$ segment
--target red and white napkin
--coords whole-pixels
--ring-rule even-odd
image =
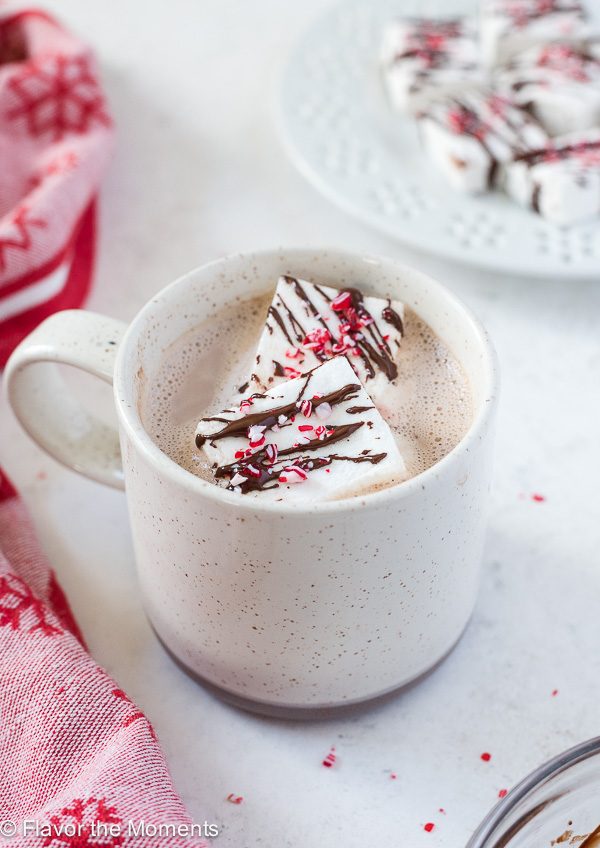
[[[0,368],[15,345],[52,311],[81,306],[91,283],[95,237],[95,197],[112,148],[113,126],[90,49],[62,28],[53,18],[40,10],[17,8],[13,3],[0,1]]]
[[[0,842],[16,848],[196,848],[206,845],[177,795],[153,729],[142,712],[88,654],[66,600],[50,566],[40,550],[24,506],[0,468]],[[112,146],[111,122],[90,51],[42,11],[19,10],[0,0],[0,368],[16,344],[53,310],[81,305],[90,285],[94,252],[96,192]]]
[[[12,848],[159,848],[199,848],[207,843],[193,833],[191,820],[174,789],[154,731],[146,717],[86,651],[71,611],[51,568],[39,548],[26,510],[5,475],[0,475],[0,845],[4,835]],[[173,825],[183,836],[135,836],[143,822],[145,834],[153,829],[147,825]],[[40,836],[30,831],[24,834],[25,821],[38,823]]]

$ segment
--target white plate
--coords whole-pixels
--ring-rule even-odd
[[[444,15],[475,12],[476,4],[465,0],[348,0],[319,19],[300,41],[292,55],[283,80],[281,122],[287,148],[299,169],[327,197],[365,222],[416,248],[498,271],[547,277],[582,278],[600,275],[600,221],[572,227],[556,227],[497,193],[475,198],[454,193],[420,150],[414,122],[391,112],[383,93],[377,61],[382,26],[396,14]]]

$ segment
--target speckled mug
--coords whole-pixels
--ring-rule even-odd
[[[434,280],[394,261],[331,251],[297,249],[228,257],[191,272],[157,294],[129,325],[85,311],[67,311],[49,318],[17,348],[7,366],[6,385],[12,407],[28,433],[55,458],[93,479],[126,489],[143,602],[153,627],[166,648],[188,670],[233,703],[270,714],[309,715],[375,698],[404,686],[435,666],[454,646],[468,622],[476,598],[490,484],[497,389],[496,359],[484,329],[458,299]],[[167,347],[225,305],[267,292],[282,272],[338,286],[355,285],[368,292],[400,299],[417,311],[454,352],[470,378],[475,400],[474,421],[461,442],[435,466],[396,487],[343,501],[301,507],[246,498],[191,475],[163,454],[145,431],[139,412],[148,374],[155,373]],[[72,364],[113,384],[120,434],[94,420],[65,388],[54,362]]]

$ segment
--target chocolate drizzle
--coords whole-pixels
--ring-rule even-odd
[[[403,337],[404,333],[404,328],[401,316],[392,308],[390,299],[388,299],[388,306],[382,310],[382,319],[393,326]]]
[[[541,131],[541,127],[537,121],[523,109],[515,107],[507,100],[499,96],[487,98],[477,99],[469,105],[464,99],[449,97],[445,102],[440,114],[426,109],[418,115],[420,119],[427,118],[459,135],[463,135],[473,139],[483,150],[489,162],[487,177],[487,183],[490,188],[494,186],[499,172],[499,161],[488,141],[491,136],[506,146],[512,154],[512,159],[517,159],[532,148],[527,139],[525,130],[537,128]],[[481,110],[488,109],[488,120]]]
[[[351,308],[340,313],[331,310],[331,316],[337,323],[331,320],[327,321],[301,281],[294,277],[287,275],[281,278],[290,286],[298,300],[304,304],[307,314],[317,321],[327,331],[331,346],[344,349],[344,336],[335,332],[335,326],[339,327],[341,322],[349,324],[351,328],[345,338],[362,361],[367,379],[374,378],[378,370],[384,373],[390,381],[394,380],[398,373],[391,349],[374,318],[366,308],[362,292],[355,288],[346,287],[342,291],[351,295]],[[296,315],[280,295],[269,309],[268,317],[272,319],[279,328],[287,341],[293,346],[301,346],[306,340],[306,335],[300,316]],[[391,306],[391,301],[387,301],[389,305],[382,310],[382,318],[403,335],[402,317]],[[330,348],[316,347],[311,350],[317,360],[323,362],[335,355]],[[325,292],[322,287],[314,284],[314,289],[329,306],[333,298]],[[285,376],[281,364],[274,362],[275,376]],[[267,321],[268,332],[273,333],[274,325]]]
[[[239,436],[245,437],[250,426],[258,425],[269,428],[276,424],[280,416],[288,417],[297,411],[297,405],[302,397],[310,379],[311,371],[305,378],[304,384],[298,396],[295,400],[267,410],[247,414],[237,419],[231,420],[216,417],[202,419],[202,421],[226,421],[226,426],[213,434],[202,435],[198,433],[195,440],[197,448],[201,448],[206,441],[215,442],[224,438]],[[319,404],[327,402],[332,406],[355,397],[360,388],[360,384],[349,384],[319,398]],[[265,397],[260,394],[256,394],[251,397]]]
[[[248,455],[242,455],[233,462],[215,467],[214,474],[216,479],[229,478],[228,488],[245,493],[270,489],[279,486],[279,478],[287,463],[292,462],[295,468],[307,473],[341,461],[377,464],[387,457],[386,453],[373,454],[367,450],[356,456],[348,456],[334,453],[324,456],[305,456],[315,451],[345,440],[364,425],[364,420],[327,426],[320,436],[279,450],[273,460],[268,443]],[[230,437],[246,437],[250,428],[256,426],[266,428],[288,426],[289,419],[297,413],[302,398],[308,387],[312,375],[310,371],[304,378],[302,387],[293,401],[260,411],[248,413],[235,420],[228,420],[221,417],[206,418],[202,420],[223,422],[225,426],[213,434],[196,434],[196,444],[199,449],[208,441],[212,444],[219,440]],[[321,396],[318,400],[319,404],[326,403],[333,406],[352,399],[360,392],[360,384],[352,383]],[[375,407],[350,407],[347,412],[371,409]],[[257,393],[251,398],[266,397]],[[236,477],[235,483],[230,482]]]
[[[563,160],[577,154],[584,155],[587,153],[595,153],[600,152],[600,140],[584,141],[566,145],[559,147],[555,146],[551,143],[546,147],[524,152],[516,156],[514,161],[523,163],[529,167],[532,167],[542,162],[549,161]]]
[[[387,341],[382,335],[377,323],[364,304],[362,292],[357,289],[352,288],[344,290],[349,292],[352,299],[352,304],[359,318],[371,319],[371,323],[362,329],[364,338],[356,342],[360,351],[369,376],[374,377],[375,372],[371,363],[374,362],[390,381],[395,380],[398,375],[398,368],[392,357],[392,352]],[[371,338],[371,343],[366,338],[367,332]]]

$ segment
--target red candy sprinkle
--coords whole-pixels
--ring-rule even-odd
[[[507,795],[508,791],[507,789],[500,789],[498,793],[498,797],[500,798],[504,798]]]
[[[397,779],[397,774],[395,773],[391,773],[390,775],[390,779],[395,780]]]
[[[236,459],[240,459],[244,457],[245,455],[245,451],[243,450],[237,450],[234,455],[235,460]]]
[[[249,476],[257,479],[261,477],[261,472],[258,467],[251,464],[247,464],[243,470],[245,474]]]
[[[342,311],[351,307],[352,305],[352,297],[350,293],[346,291],[342,291],[331,303],[332,310],[337,312]]]
[[[306,424],[308,425],[299,425],[297,429],[301,432],[313,431],[314,429],[315,428],[311,425]]]
[[[537,493],[533,493],[531,497],[532,501],[540,503],[545,502],[546,498],[542,495]]]
[[[427,822],[423,827],[423,829],[427,832],[431,832],[435,829],[435,824],[432,822]]]
[[[303,347],[315,351],[322,351],[331,339],[331,334],[327,328],[316,328],[316,329],[307,334],[302,343]]]
[[[264,444],[266,440],[264,432],[266,428],[261,425],[253,425],[248,428],[248,436],[250,448],[255,448],[260,447]]]
[[[301,376],[301,372],[289,366],[284,366],[283,370],[285,375],[286,376],[291,379],[295,379]]]
[[[307,478],[307,472],[296,464],[291,466],[285,467],[279,477],[279,482],[292,484],[304,482]]]
[[[265,450],[266,457],[269,463],[273,464],[277,461],[278,453],[278,448],[276,444],[270,443],[266,445]]]
[[[559,691],[558,689],[554,689],[551,693],[551,694],[553,697],[557,696]]]
[[[481,754],[481,760],[485,762],[489,762],[491,759],[491,754],[487,752],[485,752]]]
[[[322,762],[322,765],[327,768],[331,768],[335,763],[337,758],[335,752],[335,747],[332,746],[329,752]]]
[[[295,359],[301,356],[302,355],[302,351],[298,348],[288,348],[285,353],[286,357],[290,358],[291,359]]]
[[[302,415],[306,418],[310,418],[312,414],[313,410],[313,406],[311,400],[303,400],[300,405],[300,410]]]
[[[226,800],[231,803],[234,804],[238,805],[242,803],[244,799],[243,796],[238,796],[233,793],[231,793],[227,796]]]

